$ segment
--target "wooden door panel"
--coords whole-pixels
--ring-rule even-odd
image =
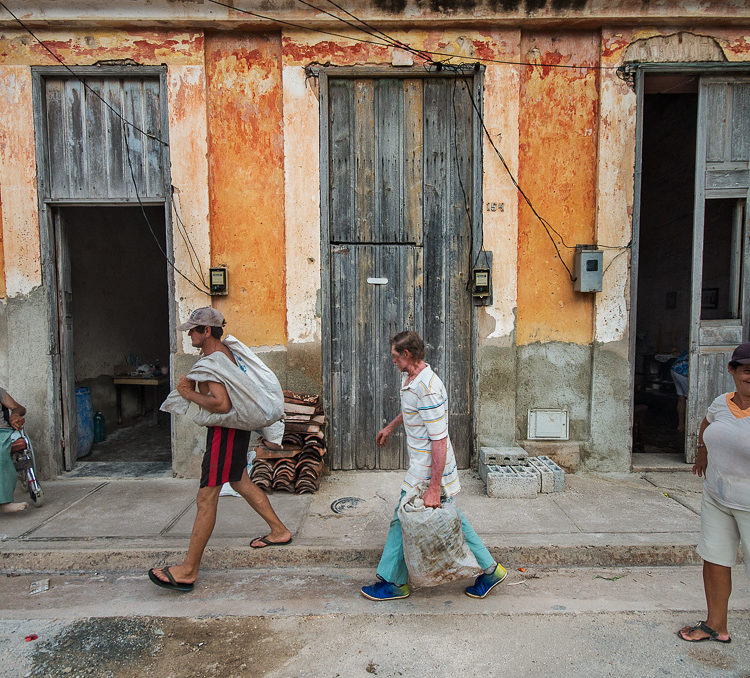
[[[390,359],[389,338],[398,331],[415,328],[425,339],[428,361],[447,386],[450,410],[450,431],[460,468],[469,466],[473,439],[471,340],[471,301],[468,290],[471,246],[471,199],[473,188],[473,107],[462,80],[452,79],[387,78],[329,79],[328,107],[328,211],[329,215],[332,373],[330,383],[333,407],[330,445],[337,468],[402,468],[408,464],[401,434],[385,449],[374,448],[375,433],[399,412],[399,379]],[[373,270],[386,271],[387,287],[367,284]],[[370,356],[365,362],[351,362],[351,356]],[[374,390],[363,385],[377,383]]]
[[[63,432],[64,453],[63,458],[65,470],[72,470],[78,454],[77,410],[75,395],[75,378],[73,338],[72,273],[67,229],[61,214],[57,210],[54,215],[55,242],[56,248],[59,335],[60,341]]]
[[[748,335],[750,328],[750,234],[747,211],[749,193],[748,164],[750,157],[750,80],[741,77],[731,78],[706,77],[701,79],[699,90],[699,112],[696,156],[691,315],[691,350],[686,429],[685,461],[694,463],[698,429],[709,405],[718,395],[734,388],[727,371],[727,364],[735,347]],[[703,267],[707,258],[717,256],[706,240],[705,224],[707,205],[710,200],[737,200],[734,217],[732,246],[727,264],[730,305],[727,315],[740,317],[702,319]]]
[[[91,77],[51,76],[44,80],[44,111],[46,126],[46,149],[48,162],[50,198],[62,200],[76,198],[111,200],[123,200],[136,198],[130,165],[137,184],[140,197],[146,199],[165,199],[164,160],[162,143],[142,133],[162,137],[161,122],[162,110],[160,81],[154,77]],[[140,129],[124,124],[113,108]],[[104,104],[103,99],[107,100],[112,108]]]
[[[400,412],[400,376],[390,357],[390,337],[405,327],[412,327],[421,332],[422,299],[421,274],[422,260],[420,248],[394,245],[347,245],[331,246],[331,313],[333,409],[329,431],[329,442],[333,451],[332,467],[344,469],[401,469],[405,458],[404,439],[402,430],[392,435],[387,446],[380,448],[375,445],[375,434]]]

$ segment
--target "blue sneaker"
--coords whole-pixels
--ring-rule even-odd
[[[507,575],[507,571],[499,563],[493,573],[489,574],[484,573],[476,578],[474,585],[468,587],[464,590],[467,596],[480,599],[486,597],[494,587],[504,581]]]
[[[393,584],[382,579],[379,575],[378,580],[374,585],[361,587],[361,591],[362,595],[371,600],[380,601],[392,600],[409,597],[410,593],[408,583],[401,586]]]

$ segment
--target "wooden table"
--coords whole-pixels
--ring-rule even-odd
[[[121,390],[123,386],[135,386],[139,387],[141,410],[141,416],[145,416],[146,411],[145,402],[145,390],[148,386],[152,390],[153,398],[152,397],[154,418],[156,420],[157,411],[157,388],[162,385],[168,383],[169,378],[165,375],[151,376],[138,376],[122,375],[113,377],[113,381],[116,391],[116,404],[118,425],[122,425],[122,405]]]

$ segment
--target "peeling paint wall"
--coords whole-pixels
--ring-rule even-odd
[[[279,35],[231,34],[211,34],[206,41],[208,97],[211,250],[212,264],[228,266],[229,296],[214,298],[214,304],[226,317],[228,331],[251,346],[286,344],[286,282],[285,269],[283,145],[281,44]]]
[[[522,72],[520,112],[520,184],[540,214],[563,235],[568,247],[594,242],[594,215],[597,123],[597,70],[572,68],[526,67]],[[522,199],[519,203],[518,228],[518,344],[553,341],[588,344],[592,337],[593,295],[576,293],[568,273],[562,265],[548,234]],[[598,61],[598,37],[595,33],[525,33],[522,39],[521,52],[525,61],[565,65],[596,65]],[[557,239],[562,259],[572,272],[573,266],[573,250],[563,247]]]
[[[56,443],[60,433],[58,366],[51,357],[50,290],[43,279],[34,136],[31,65],[59,65],[40,45],[22,31],[10,30],[0,32],[0,190],[7,301],[0,322],[0,334],[7,337],[7,351],[0,367],[11,366],[6,383],[10,391],[35,414],[29,421],[42,477],[56,474],[61,468],[61,453]],[[62,31],[41,29],[36,33],[69,65],[90,65],[102,60],[129,59],[140,65],[168,64],[169,133],[171,144],[172,177],[181,218],[205,269],[209,265],[206,106],[202,32],[171,31]],[[207,302],[206,298],[177,276],[175,286],[178,317]],[[189,253],[181,238],[175,237],[175,265],[182,271],[190,271]],[[195,438],[195,427],[175,424],[175,440]]]
[[[577,294],[542,226],[518,194],[486,136],[482,138],[484,247],[493,252],[494,304],[477,310],[476,427],[479,444],[524,441],[528,407],[559,407],[571,413],[571,441],[562,453],[589,470],[626,471],[630,464],[630,250],[634,196],[636,95],[614,70],[626,60],[750,61],[750,9],[746,3],[699,0],[674,7],[668,3],[582,1],[431,3],[354,0],[349,9],[369,20],[382,21],[393,38],[471,63],[478,58],[511,62],[485,64],[483,112],[488,132],[539,213],[562,234],[567,244],[606,244],[602,293]],[[272,32],[261,21],[228,9],[156,0],[134,12],[111,3],[66,3],[38,0],[27,3],[23,16],[68,65],[127,58],[138,64],[166,64],[171,172],[175,201],[173,221],[184,225],[204,272],[210,264],[228,266],[230,296],[213,300],[175,275],[173,327],[195,308],[213,303],[227,316],[228,330],[255,347],[288,388],[321,391],[322,373],[319,96],[317,79],[306,77],[306,65],[387,65],[409,56],[354,39],[340,23],[310,8],[271,1],[263,11],[341,34],[333,36],[288,27]],[[30,66],[56,63],[33,39],[0,17],[0,274],[0,299],[0,349],[9,335],[6,360],[0,359],[0,379],[8,364],[32,370],[34,388],[9,375],[9,386],[43,410],[55,385],[55,364],[48,362],[48,305],[41,264]],[[174,424],[175,472],[190,476],[198,474],[204,432],[182,416]],[[185,373],[197,356],[183,333],[173,357],[173,374]],[[174,225],[175,266],[193,276],[189,250]],[[13,336],[33,327],[36,339],[23,345]],[[39,431],[57,426],[54,416],[45,410]],[[573,251],[562,246],[560,255],[572,270]],[[43,467],[50,473],[57,469],[51,449]],[[541,64],[588,65],[590,69],[551,68]]]

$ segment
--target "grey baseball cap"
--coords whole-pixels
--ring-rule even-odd
[[[222,314],[217,310],[211,307],[203,307],[194,310],[187,321],[177,327],[177,331],[187,331],[198,326],[223,327],[225,324],[225,320]]]

